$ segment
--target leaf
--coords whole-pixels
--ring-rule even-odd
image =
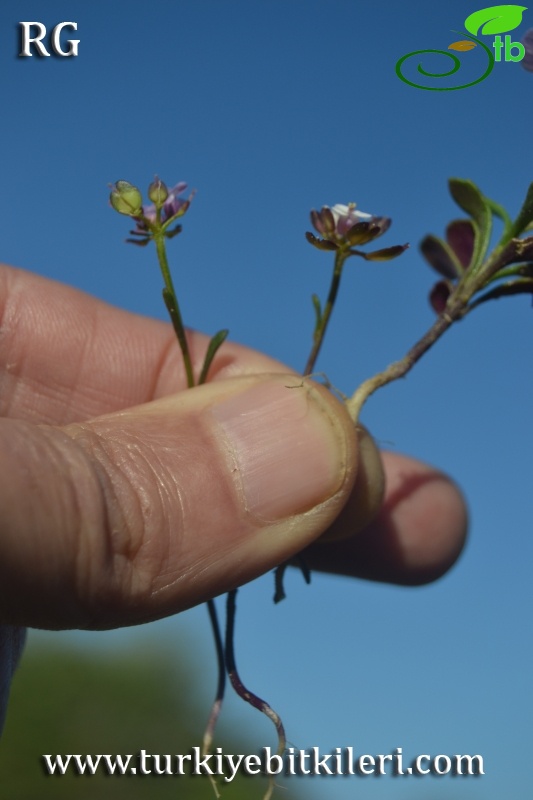
[[[468,51],[476,47],[476,43],[470,40],[460,40],[449,45],[448,49],[452,50],[461,51]]]
[[[481,33],[487,35],[491,35],[508,32],[516,28],[522,21],[523,11],[527,10],[527,7],[516,5],[498,5],[485,8],[475,12],[467,17],[464,24],[467,31],[474,35]]]
[[[216,353],[227,337],[230,330],[224,329],[215,334],[211,339],[208,346],[201,372],[199,377],[198,384],[202,384],[205,383],[209,369]]]
[[[512,225],[512,221],[506,210],[499,204],[487,197],[484,197],[493,215],[499,218],[504,224],[504,230],[500,241],[506,241],[511,237]]]
[[[514,238],[521,233],[526,230],[533,220],[533,183],[531,183],[528,190],[524,203],[512,227],[511,234]]]
[[[474,250],[475,232],[471,219],[460,219],[451,221],[446,229],[446,239],[463,269],[467,269],[471,263]]]
[[[440,315],[445,311],[448,300],[452,292],[453,288],[448,281],[439,281],[432,289],[429,296],[429,300],[432,307],[435,312]]]
[[[489,278],[485,285],[498,281],[504,278],[513,277],[519,277],[533,279],[533,262],[525,262],[502,268]]]
[[[452,178],[449,182],[450,193],[457,204],[472,217],[475,234],[474,249],[471,262],[469,267],[473,272],[477,271],[483,261],[490,240],[492,221],[492,213],[488,202],[479,189],[472,181]]]
[[[313,309],[314,307],[316,321],[315,324],[315,330],[320,326],[322,319],[322,312],[321,305],[319,297],[315,294],[313,294],[312,297]]]
[[[471,309],[489,300],[498,299],[502,297],[520,294],[533,294],[533,279],[518,279],[520,280],[510,281],[495,287],[478,298],[471,304]]]
[[[463,271],[461,264],[450,246],[445,242],[439,238],[432,235],[427,235],[420,244],[420,249],[423,255],[431,266],[440,274],[447,279],[454,280],[460,277]]]

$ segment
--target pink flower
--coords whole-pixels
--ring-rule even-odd
[[[179,182],[169,190],[168,196],[163,205],[161,211],[161,220],[163,223],[178,213],[190,201],[178,196],[186,190],[187,186],[186,182]],[[156,218],[156,206],[153,204],[147,206],[143,206],[142,212],[144,217],[151,222],[155,222]],[[141,221],[137,223],[137,227],[146,228]]]
[[[320,249],[333,250],[365,244],[382,235],[389,227],[391,223],[390,218],[376,216],[356,210],[356,203],[337,204],[332,207],[324,206],[320,211],[312,210],[310,215],[313,226],[324,239],[318,239],[311,233],[306,234],[308,241]]]

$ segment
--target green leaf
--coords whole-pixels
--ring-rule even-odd
[[[516,5],[497,5],[478,10],[467,17],[464,24],[467,31],[475,36],[479,33],[486,35],[491,35],[508,32],[519,26],[522,21],[523,11],[527,10],[527,7]]]
[[[511,237],[516,237],[526,230],[533,221],[533,183],[531,183],[528,190],[524,203],[518,216],[512,226],[511,233]]]
[[[508,240],[512,235],[512,221],[506,210],[499,204],[487,197],[484,197],[493,215],[498,217],[504,224],[504,230],[501,239],[502,242]]]
[[[322,312],[321,305],[319,297],[315,294],[313,294],[311,299],[314,307],[316,321],[315,324],[315,330],[320,326],[322,319]]]
[[[478,298],[471,304],[470,308],[473,308],[489,300],[498,299],[502,297],[520,294],[533,294],[533,279],[529,278],[525,278],[506,282],[495,287]]]
[[[503,268],[497,272],[484,284],[487,285],[508,277],[525,277],[533,280],[533,262],[527,262]]]
[[[229,329],[223,329],[215,334],[210,340],[198,382],[199,385],[205,383],[209,369],[217,351],[226,339],[229,333]]]
[[[469,269],[474,274],[481,265],[485,256],[490,240],[492,221],[492,215],[490,206],[487,200],[478,188],[472,181],[452,178],[449,182],[450,193],[457,204],[471,216],[475,233],[474,251]]]

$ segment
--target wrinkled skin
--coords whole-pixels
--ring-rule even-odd
[[[196,479],[193,459],[205,457],[194,438],[198,414],[195,398],[209,398],[264,379],[262,374],[287,373],[287,368],[264,355],[232,343],[225,343],[211,370],[209,386],[186,393],[169,418],[166,399],[186,388],[181,359],[170,325],[117,310],[74,289],[4,266],[0,271],[0,464],[4,511],[0,547],[0,701],[5,709],[8,685],[23,644],[22,626],[103,628],[131,624],[171,614],[259,575],[304,548],[306,561],[314,569],[355,577],[413,585],[436,579],[454,563],[465,541],[467,519],[463,498],[452,481],[437,470],[407,457],[384,452],[385,494],[378,515],[355,536],[363,510],[356,469],[364,476],[367,457],[359,455],[353,424],[341,406],[322,389],[317,389],[346,442],[347,473],[335,495],[287,522],[254,526],[258,547],[247,544],[249,521],[239,508],[232,490],[218,493],[214,510],[187,488]],[[174,421],[191,453],[176,496],[157,478],[159,469],[179,470],[180,461],[164,463],[175,456],[166,445],[173,437],[158,440],[156,433]],[[189,344],[197,373],[202,362],[208,339],[191,331]],[[178,550],[169,538],[182,503],[187,505],[189,524],[180,534]],[[206,542],[196,535],[195,515],[213,513],[221,528],[206,527]],[[381,494],[379,470],[374,454],[365,480]],[[124,455],[133,444],[140,450],[132,472],[126,472]],[[136,483],[135,468],[157,479]],[[224,525],[235,533],[235,541],[219,538]],[[335,542],[317,541],[326,530]],[[218,469],[211,457],[204,468]],[[206,434],[205,448],[216,447]],[[220,486],[215,470],[212,485]],[[140,435],[131,438],[139,424]]]

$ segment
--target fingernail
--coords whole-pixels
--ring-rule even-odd
[[[265,382],[223,401],[212,408],[212,413],[222,430],[233,475],[242,494],[246,509],[252,514],[265,521],[274,521],[307,511],[335,494],[340,488],[345,478],[346,468],[346,442],[342,426],[318,391],[308,383],[291,383],[288,377],[284,382]]]

